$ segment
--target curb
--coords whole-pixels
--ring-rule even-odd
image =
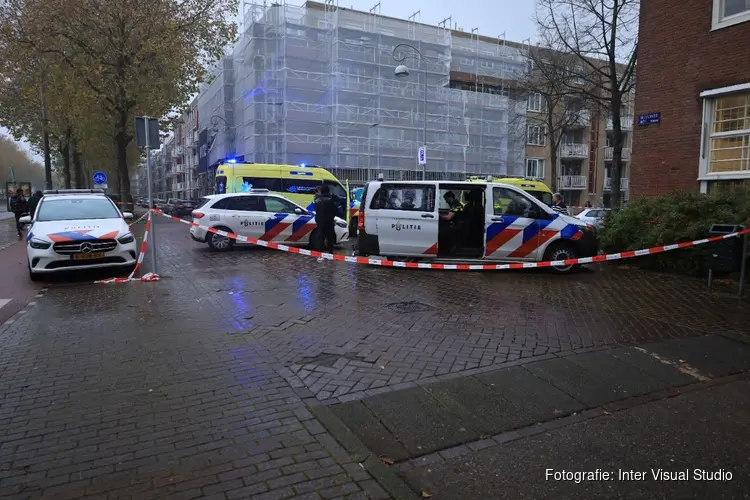
[[[18,320],[23,315],[30,311],[44,295],[49,289],[48,287],[43,287],[45,288],[40,289],[30,302],[27,303],[21,310],[17,312],[13,315],[0,326],[0,332],[4,332],[4,331]]]
[[[412,500],[418,498],[417,494],[391,469],[380,461],[349,428],[324,405],[314,399],[312,404],[308,404],[308,408],[314,416],[339,443],[354,460],[362,465],[366,470],[394,500]]]

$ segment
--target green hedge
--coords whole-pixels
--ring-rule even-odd
[[[642,199],[628,203],[626,207],[608,215],[600,239],[600,247],[608,253],[648,248],[704,238],[712,224],[743,224],[750,228],[750,191],[740,189],[709,195],[692,192],[677,192],[664,196]],[[638,257],[630,262],[645,268],[699,274],[707,272],[707,253],[713,243],[650,256]]]

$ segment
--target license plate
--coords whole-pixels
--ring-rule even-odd
[[[72,254],[73,260],[90,260],[101,259],[105,257],[105,252],[93,252],[89,253]]]

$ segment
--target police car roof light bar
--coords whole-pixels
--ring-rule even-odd
[[[247,192],[250,193],[268,193],[270,192],[269,189],[263,188],[252,188]]]
[[[53,190],[44,190],[42,194],[81,194],[88,193],[103,194],[106,192],[102,189],[57,189]]]

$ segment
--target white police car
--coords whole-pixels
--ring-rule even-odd
[[[193,222],[201,227],[191,226],[191,237],[196,241],[208,244],[212,249],[221,251],[228,250],[237,242],[232,239],[210,232],[205,228],[209,227],[264,241],[271,241],[292,246],[305,246],[314,241],[317,229],[314,214],[280,195],[273,194],[268,189],[252,189],[246,193],[232,193],[205,196],[192,213]],[[349,239],[346,221],[337,217],[335,221],[336,245]]]
[[[131,232],[126,221],[134,216],[130,213],[121,213],[117,206],[101,190],[87,189],[45,191],[34,213],[21,218],[20,222],[28,224],[27,249],[29,275],[32,281],[39,279],[40,275],[57,272],[108,267],[132,268],[136,264],[137,252],[135,237]]]

